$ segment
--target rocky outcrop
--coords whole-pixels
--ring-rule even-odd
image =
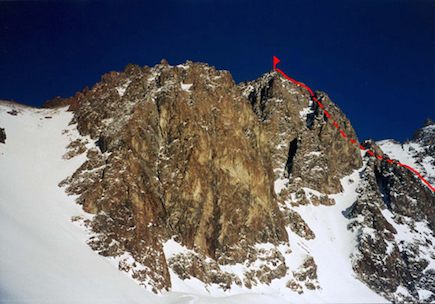
[[[429,171],[435,172],[435,123],[432,119],[428,118],[425,122],[423,127],[415,132],[410,143],[408,144],[414,158],[417,164],[421,165],[419,169],[421,173],[432,185],[435,185],[435,174],[428,174],[428,170]]]
[[[429,118],[428,117],[425,121],[424,125],[423,126],[423,127],[432,126],[430,125],[435,125],[435,121]]]
[[[414,134],[411,141],[407,140],[403,143],[392,140],[385,140],[378,142],[378,143],[385,153],[405,164],[410,166],[418,172],[431,186],[435,185],[435,126],[432,119],[427,118],[422,128],[418,129]]]
[[[6,135],[5,130],[4,128],[0,128],[0,143],[6,144],[5,143],[6,139]]]
[[[224,290],[229,290],[233,284],[242,287],[242,282],[240,278],[234,274],[222,270],[217,262],[211,259],[207,260],[206,256],[190,252],[185,254],[181,253],[174,256],[169,259],[169,266],[179,278],[183,280],[187,279],[196,278],[203,282],[207,285],[216,284]],[[245,281],[245,286],[251,287]]]
[[[42,108],[55,108],[69,106],[73,103],[74,98],[70,97],[71,98],[62,98],[59,96],[58,96],[53,99],[46,101],[42,106]]]
[[[299,294],[301,294],[304,292],[301,284],[304,282],[306,289],[311,290],[321,289],[318,283],[317,278],[317,266],[312,256],[307,256],[301,266],[293,272],[294,279],[290,279],[286,284],[286,287]]]
[[[430,147],[435,145],[435,123],[432,119],[428,118],[427,118],[422,128],[415,131],[412,138],[412,142],[419,143],[424,146]],[[435,150],[431,150],[431,156],[435,155]]]
[[[88,159],[73,176],[64,182],[69,192],[80,195],[78,200],[86,211],[97,214],[90,226],[95,234],[89,245],[102,254],[116,256],[126,251],[132,253],[134,259],[152,269],[155,274],[152,279],[157,290],[170,287],[169,275],[162,244],[173,236],[182,245],[216,261],[239,261],[241,252],[257,243],[279,243],[287,240],[283,217],[279,211],[273,187],[273,175],[267,138],[250,105],[241,95],[229,73],[225,71],[217,71],[205,64],[189,62],[181,66],[172,67],[164,62],[152,68],[129,65],[123,73],[112,72],[103,76],[102,81],[89,89],[75,95],[75,121],[81,134],[96,140],[97,147],[87,151]]]
[[[317,277],[317,266],[313,258],[314,257],[309,256],[304,260],[303,264],[296,270],[292,272],[296,280],[297,281],[301,283],[301,282],[305,282],[304,284],[308,290],[313,290],[321,288],[318,284]],[[292,285],[294,284],[290,283],[288,284]],[[301,288],[296,288],[299,289]]]
[[[216,261],[212,259],[207,259],[199,253],[191,252],[175,254],[169,258],[169,265],[179,277],[181,279],[187,279],[194,277],[209,285],[216,284],[224,290],[230,289],[233,284],[241,287],[243,286],[249,289],[259,284],[265,284],[269,285],[274,279],[283,277],[286,275],[288,268],[285,264],[285,260],[281,252],[275,249],[256,248],[249,246],[244,246],[243,250],[237,252],[238,256],[234,259],[220,259]],[[221,269],[221,265],[234,265],[237,263],[243,265],[245,269],[243,279],[234,274]]]
[[[293,210],[288,209],[288,223],[291,230],[299,236],[304,238],[308,240],[315,238],[315,234],[314,233],[309,227],[299,214]]]

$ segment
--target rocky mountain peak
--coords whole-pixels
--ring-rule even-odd
[[[401,253],[404,249],[396,235],[400,230],[384,212],[394,213],[407,221],[429,222],[435,211],[431,206],[434,197],[409,170],[368,155],[362,155],[356,133],[347,117],[325,92],[315,91],[316,98],[322,102],[323,108],[313,101],[306,89],[286,79],[275,71],[268,72],[257,79],[236,85],[230,72],[217,70],[208,64],[189,62],[172,67],[164,60],[152,68],[129,64],[123,72],[113,72],[103,75],[100,82],[68,99],[78,130],[82,137],[70,144],[66,159],[85,152],[88,158],[75,173],[61,183],[94,218],[85,223],[91,233],[88,244],[102,255],[120,258],[119,268],[155,291],[171,288],[170,270],[182,279],[196,278],[208,285],[214,284],[227,291],[233,284],[249,288],[261,283],[270,284],[273,280],[289,277],[286,286],[298,293],[303,292],[302,281],[307,290],[319,289],[316,259],[298,242],[304,253],[303,261],[296,270],[289,269],[287,254],[292,251],[288,242],[292,233],[302,240],[315,240],[317,234],[298,211],[300,207],[334,206],[344,191],[343,178],[356,173],[359,180],[350,205],[340,216],[349,219],[349,230],[359,230],[352,258],[353,267],[359,278],[377,292],[391,299],[400,285],[407,290],[409,299],[416,298],[416,287],[406,285],[408,281],[420,284],[414,276],[422,275],[424,268],[411,273]],[[383,146],[369,139],[361,144],[379,155],[388,155]],[[355,144],[342,136],[325,113],[326,109],[347,136],[355,140]],[[168,243],[185,249],[175,253],[165,250]],[[244,268],[242,275],[227,270],[232,266]],[[419,141],[433,125],[423,127]],[[51,104],[63,103],[59,100]]]
[[[423,127],[432,126],[430,125],[435,125],[435,121],[429,118],[428,117],[425,121],[425,122]]]
[[[431,146],[435,145],[435,123],[432,119],[428,118],[427,118],[422,128],[415,131],[412,138],[412,142],[418,142],[425,146]]]

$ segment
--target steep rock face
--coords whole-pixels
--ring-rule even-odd
[[[427,281],[433,279],[433,269],[427,266],[435,260],[435,252],[432,245],[434,241],[434,226],[435,194],[428,187],[424,186],[419,178],[409,170],[376,158],[366,154],[364,158],[367,163],[366,167],[362,173],[362,181],[359,187],[359,195],[357,200],[347,212],[346,216],[352,220],[348,229],[358,230],[358,245],[352,257],[353,267],[359,278],[371,288],[391,301],[406,302],[429,302],[434,300],[434,295],[435,286]],[[372,140],[363,143],[363,147],[389,159]]]
[[[70,178],[65,181],[69,192],[77,194],[86,211],[98,214],[89,225],[96,234],[89,244],[102,254],[115,256],[127,251],[147,269],[136,274],[143,281],[150,279],[157,290],[171,287],[162,242],[172,237],[186,247],[224,263],[241,262],[242,252],[256,243],[270,242],[276,244],[287,239],[283,218],[279,211],[273,187],[273,174],[266,136],[247,102],[242,97],[228,72],[218,71],[204,64],[189,62],[174,68],[163,62],[153,68],[128,65],[124,73],[112,72],[103,76],[100,83],[76,95],[72,103],[75,111],[75,121],[81,134],[96,140],[98,147],[88,150],[88,161]]]
[[[240,84],[239,87],[243,92],[244,96],[250,101],[253,110],[264,127],[272,154],[272,162],[273,168],[281,168],[282,171],[286,166],[289,155],[290,143],[297,142],[298,132],[305,127],[305,122],[300,117],[300,112],[309,106],[309,95],[305,89],[296,86],[282,77],[278,72],[269,72],[258,79],[248,83]],[[275,178],[278,178],[279,174],[275,174]],[[293,150],[296,150],[295,145]]]
[[[321,100],[324,107],[323,109],[316,103],[311,100],[308,90],[289,81],[276,72],[270,72],[257,80],[239,86],[250,101],[254,111],[265,128],[271,149],[273,166],[275,170],[275,180],[283,175],[290,177],[291,192],[295,192],[302,187],[307,187],[329,195],[343,191],[339,179],[361,167],[362,163],[360,154],[357,146],[341,136],[334,126],[329,122],[323,110],[327,110],[347,135],[357,141],[356,134],[349,121],[337,106],[331,101],[326,93],[316,92],[317,99]]]

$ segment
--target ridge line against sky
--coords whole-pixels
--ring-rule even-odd
[[[391,138],[402,141],[412,136],[413,131],[421,127],[427,117],[435,119],[435,99],[431,91],[435,81],[435,1],[277,1],[271,2],[178,0],[159,4],[151,2],[93,1],[0,2],[0,43],[2,55],[0,61],[0,98],[34,106],[41,106],[44,102],[57,96],[68,97],[99,81],[102,75],[113,70],[121,72],[128,63],[153,66],[165,57],[172,66],[189,60],[205,62],[219,69],[229,70],[237,83],[255,79],[272,69],[272,55],[282,59],[281,67],[291,77],[310,86],[314,90],[325,91],[350,119],[360,140],[370,137],[376,140]]]

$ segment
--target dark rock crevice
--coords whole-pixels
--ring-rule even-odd
[[[295,139],[291,141],[289,145],[289,149],[287,161],[285,167],[287,174],[287,176],[290,176],[292,172],[294,158],[297,152],[298,146],[298,138],[295,138]]]
[[[389,211],[390,210],[391,211],[392,210],[390,200],[390,194],[388,190],[388,180],[386,180],[380,171],[379,171],[376,167],[374,171],[378,186],[383,200]]]
[[[307,114],[306,124],[308,129],[313,130],[314,124],[314,120],[316,116],[316,114],[314,113],[311,113]]]

